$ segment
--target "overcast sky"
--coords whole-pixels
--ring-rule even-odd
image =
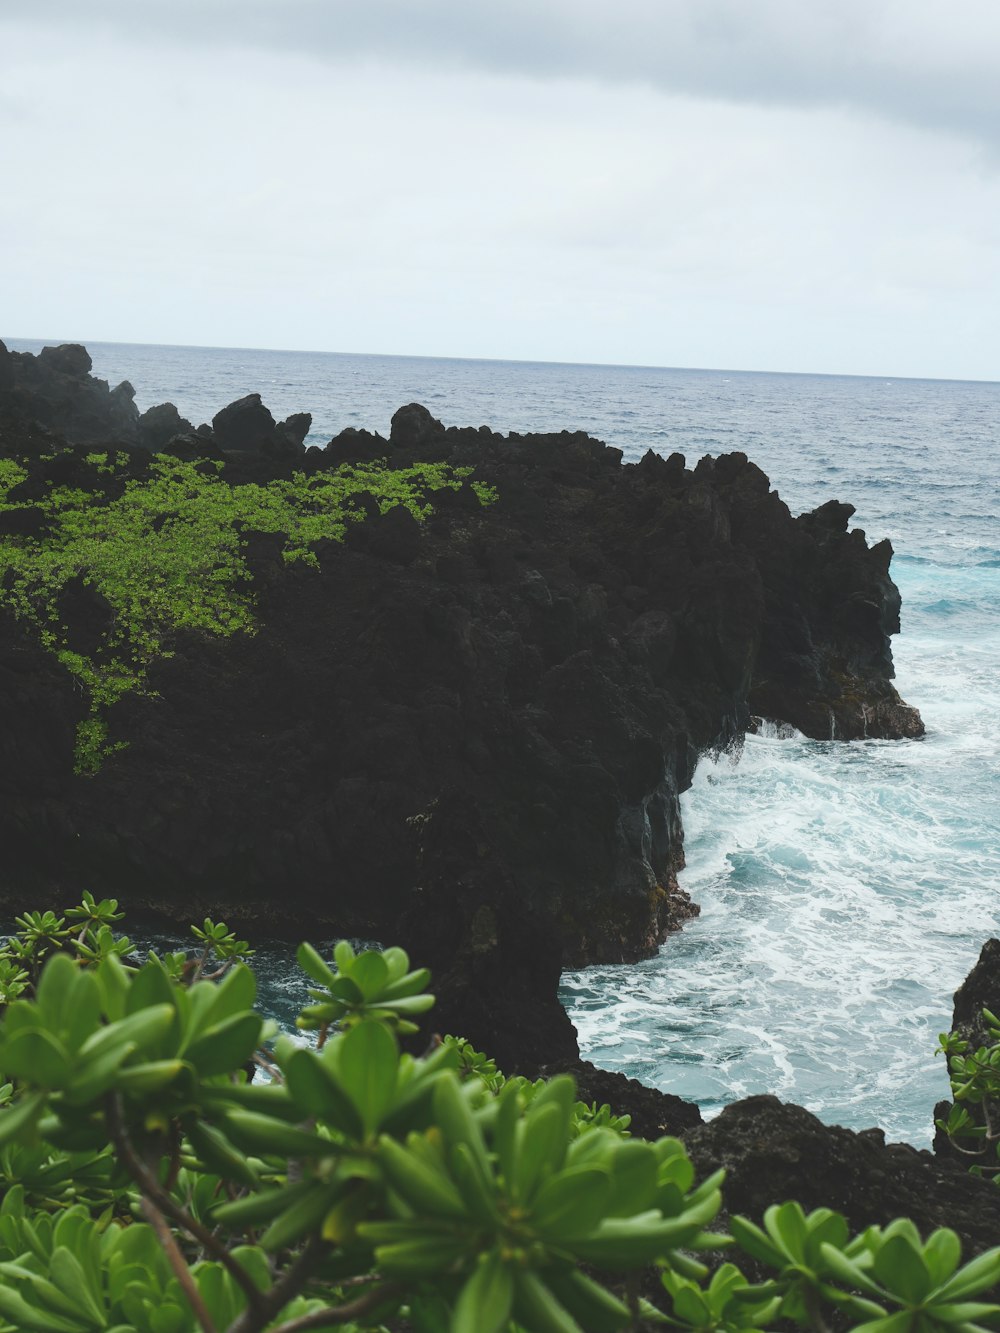
[[[0,336],[1000,379],[1000,2],[986,0],[469,0],[0,0]]]

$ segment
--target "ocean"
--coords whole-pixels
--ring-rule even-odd
[[[636,460],[647,450],[684,453],[691,466],[703,455],[742,450],[761,466],[795,514],[834,498],[857,506],[853,525],[894,544],[892,574],[903,596],[903,629],[893,644],[899,690],[922,713],[928,732],[923,741],[838,743],[763,735],[749,737],[741,755],[704,759],[683,802],[687,864],[680,880],[701,907],[701,916],[645,963],[565,973],[561,992],[586,1055],[597,1063],[698,1102],[708,1116],[738,1097],[767,1091],[802,1104],[832,1124],[882,1127],[889,1137],[925,1146],[932,1135],[932,1107],[947,1091],[943,1059],[934,1055],[938,1033],[949,1027],[953,996],[1000,917],[1000,383],[871,378],[92,343],[94,373],[114,383],[131,380],[141,409],[168,399],[197,425],[236,397],[259,391],[277,419],[301,410],[314,413],[309,443],[321,444],[347,425],[387,432],[395,408],[419,400],[447,425],[488,425],[495,430],[587,430]],[[281,950],[262,960],[278,1008],[295,1003],[290,957]],[[5,338],[11,349],[38,351],[40,342]]]

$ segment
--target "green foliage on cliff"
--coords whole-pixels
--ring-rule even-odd
[[[282,536],[284,560],[317,567],[314,544],[323,540],[342,541],[348,526],[365,518],[357,498],[370,495],[382,513],[400,504],[420,521],[431,512],[433,492],[463,486],[473,469],[430,463],[393,471],[381,464],[345,465],[309,476],[301,472],[263,484],[230,484],[220,475],[221,463],[153,456],[142,475],[126,475],[131,460],[124,454],[92,453],[84,461],[94,471],[96,489],[51,484],[42,497],[24,501],[10,495],[29,476],[27,468],[10,459],[0,459],[0,513],[31,508],[42,524],[36,535],[0,535],[0,604],[34,627],[41,641],[76,680],[87,698],[89,714],[78,727],[77,771],[93,772],[109,750],[105,718],[108,707],[127,692],[145,689],[148,668],[155,659],[168,655],[179,631],[216,636],[254,632],[254,598],[244,557],[244,533],[255,531]],[[74,642],[61,600],[68,589],[81,584],[99,594],[110,608],[98,648],[85,652]],[[493,489],[472,483],[482,505],[496,499]]]
[[[1000,1249],[962,1265],[958,1237],[943,1228],[924,1241],[905,1219],[851,1237],[843,1216],[790,1203],[768,1209],[759,1225],[736,1216],[729,1237],[706,1231],[721,1207],[721,1172],[700,1183],[679,1140],[639,1141],[577,1103],[570,1078],[534,1084],[501,1076],[490,1060],[453,1039],[414,1059],[397,1041],[432,1004],[425,969],[412,970],[402,949],[358,952],[342,941],[330,960],[303,944],[298,960],[311,984],[299,1027],[319,1033],[314,1045],[280,1035],[254,1010],[255,984],[245,945],[212,920],[196,930],[196,950],[135,964],[114,932],[118,904],[89,897],[69,914],[27,913],[8,952],[25,964],[20,991],[5,998],[0,1030],[0,1286],[0,1332],[79,1333],[297,1333],[334,1325],[359,1333],[407,1326],[421,1333],[602,1333],[663,1324],[700,1333],[781,1327],[852,1328],[858,1333],[970,1333],[1000,1326],[1000,1306],[977,1298],[1000,1282]],[[753,1283],[731,1262],[711,1273],[696,1254],[724,1247],[741,1251],[774,1275]],[[638,1276],[652,1266],[661,1274],[657,1302],[638,1298]],[[269,1083],[247,1081],[248,1065],[266,1070]]]
[[[990,1044],[975,1048],[957,1033],[941,1034],[939,1049],[947,1058],[953,1102],[947,1118],[936,1120],[937,1127],[948,1135],[953,1147],[970,1160],[970,1170],[1000,1183],[1000,1125],[997,1120],[1000,1103],[1000,1019],[987,1007],[981,1011]]]

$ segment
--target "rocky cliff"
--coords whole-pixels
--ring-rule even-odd
[[[253,395],[197,431],[155,408],[156,446],[181,457],[217,458],[230,485],[386,458],[389,469],[429,460],[467,468],[499,497],[485,509],[468,488],[439,492],[424,523],[399,506],[351,525],[346,541],[315,544],[316,568],[285,563],[279,541],[248,526],[243,539],[258,632],[219,639],[184,630],[150,673],[146,693],[126,695],[108,711],[110,741],[128,743],[92,777],[73,774],[74,731],[86,709],[78,685],[7,600],[0,623],[0,893],[8,906],[54,902],[87,887],[180,920],[211,912],[263,931],[360,934],[398,942],[435,969],[438,1026],[462,1031],[511,1070],[576,1059],[575,1034],[555,995],[563,965],[645,957],[695,909],[676,885],[684,849],[677,804],[701,752],[739,743],[754,714],[788,721],[814,737],[919,736],[920,718],[893,690],[889,637],[898,627],[899,598],[888,572],[891,548],[845,530],[851,507],[837,504],[794,518],[759,469],[738,452],[688,468],[680,455],[624,464],[620,452],[582,434],[500,436],[485,429],[446,429],[416,404],[399,410],[389,438],[345,431],[322,449],[303,450],[304,417],[277,425]],[[0,519],[2,542],[45,541],[37,506],[51,484],[92,486],[83,458],[96,441],[125,447],[128,477],[141,481],[150,460],[137,421],[120,411],[126,393],[93,386],[84,349],[62,348],[25,360],[0,348],[0,456],[23,458],[29,475]],[[69,642],[96,643],[110,610],[86,585],[63,593]],[[69,379],[95,413],[84,435],[49,404]]]

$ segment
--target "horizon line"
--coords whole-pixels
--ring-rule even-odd
[[[136,342],[101,339],[52,341],[36,337],[9,335],[0,339],[6,345],[8,341],[40,343],[47,346],[58,346],[70,343],[82,346],[137,347],[153,349],[216,352],[245,352],[382,359],[483,363],[503,365],[546,366],[677,372],[704,374],[768,375],[824,378],[976,384],[1000,384],[1000,379],[967,378],[952,376],[800,370],[768,370],[753,368],[665,365],[649,363],[582,361],[491,356],[462,356],[425,353],[352,352],[321,349],[236,345]]]

